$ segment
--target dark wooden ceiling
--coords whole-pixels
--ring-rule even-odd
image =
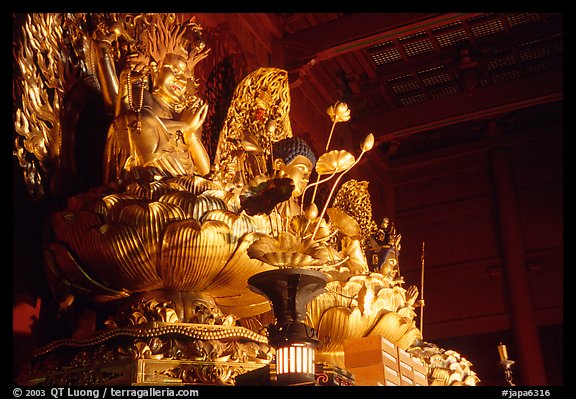
[[[398,155],[408,155],[426,145],[442,136],[447,143],[471,140],[480,135],[488,134],[522,118],[538,119],[539,112],[549,113],[549,103],[560,104],[563,94],[563,19],[560,13],[286,13],[274,14],[283,30],[282,42],[285,52],[285,65],[290,74],[293,88],[308,84],[308,94],[315,104],[332,104],[336,98],[347,102],[352,110],[351,128],[358,133],[377,131],[377,143],[384,152],[393,147]],[[462,124],[466,128],[453,132],[453,126]]]

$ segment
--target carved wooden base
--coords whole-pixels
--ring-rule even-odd
[[[334,366],[321,363],[316,363],[315,368],[316,386],[355,386],[355,380],[353,374],[341,368]]]
[[[303,385],[328,386],[355,386],[354,376],[349,372],[343,369],[323,363],[315,363],[315,379],[313,383],[307,383]],[[246,386],[278,386],[275,365],[276,364],[272,363],[265,366],[242,375],[237,379],[237,385]]]
[[[33,357],[22,371],[17,382],[22,385],[56,386],[111,385],[234,385],[237,376],[269,364],[274,356],[265,337],[243,327],[184,323],[152,323],[147,325],[110,329],[82,339],[66,339],[53,342],[35,352]]]

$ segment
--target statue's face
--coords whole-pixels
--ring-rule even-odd
[[[301,195],[308,184],[311,173],[313,168],[312,163],[307,157],[298,154],[287,166],[282,159],[277,159],[275,163],[276,169],[284,172],[294,181],[295,187],[291,197],[297,197]]]
[[[189,76],[190,74],[187,68],[187,64],[184,57],[169,53],[165,57],[161,66],[158,72],[157,87],[158,91],[162,94],[164,98],[177,104],[185,100],[187,96],[187,89]]]

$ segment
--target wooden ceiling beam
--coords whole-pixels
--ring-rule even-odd
[[[313,60],[320,61],[373,45],[385,40],[390,40],[400,35],[402,36],[469,18],[479,15],[474,13],[356,13],[288,35],[283,40],[284,47],[286,54],[286,68],[291,71],[296,70]]]
[[[429,101],[399,108],[370,117],[359,120],[351,119],[350,123],[355,130],[362,131],[372,131],[377,132],[376,145],[386,141],[471,120],[488,118],[493,115],[534,106],[563,99],[563,74],[561,70],[555,70],[477,89],[473,95],[458,94],[444,97]]]

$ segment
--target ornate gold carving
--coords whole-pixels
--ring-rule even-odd
[[[271,155],[272,143],[288,137],[292,137],[292,131],[289,118],[290,104],[290,95],[287,71],[277,68],[263,67],[255,70],[246,76],[236,87],[220,136],[214,162],[217,171],[214,176],[216,180],[225,183],[231,183],[235,185],[245,185],[253,178],[267,171],[266,160]]]
[[[434,344],[422,341],[419,341],[406,351],[422,360],[428,365],[428,381],[430,386],[475,386],[480,380],[474,371],[471,369],[472,363],[459,353],[453,350],[448,350],[441,348]]]
[[[245,373],[250,370],[243,367],[234,365],[215,365],[211,364],[202,366],[190,365],[185,365],[171,369],[165,370],[160,373],[179,380],[184,383],[216,385],[235,385],[235,380],[237,376]]]
[[[355,219],[359,224],[361,231],[363,240],[365,240],[378,228],[372,217],[372,208],[368,188],[369,182],[365,181],[359,181],[352,179],[343,184],[339,190],[334,200],[333,207],[341,210]]]
[[[273,353],[268,345],[265,337],[242,327],[173,323],[153,323],[135,327],[117,327],[84,339],[71,339],[56,341],[34,352],[34,356],[27,368],[20,378],[22,383],[48,385],[52,384],[97,385],[124,376],[125,382],[157,382],[204,383],[233,385],[237,375],[269,363],[273,357]],[[176,380],[154,378],[149,375],[139,376],[140,381],[131,381],[126,367],[134,363],[130,361],[144,361],[145,374],[161,374]]]
[[[74,76],[74,72],[79,73],[80,68],[71,61],[71,47],[63,45],[64,32],[67,24],[63,14],[29,14],[22,28],[21,44],[16,54],[16,60],[20,70],[21,102],[17,107],[14,118],[15,131],[18,135],[15,140],[14,154],[18,159],[24,173],[24,177],[29,192],[33,197],[40,198],[44,196],[47,183],[45,177],[59,167],[61,162],[62,137],[61,133],[60,114],[63,104],[66,86],[79,76]]]

